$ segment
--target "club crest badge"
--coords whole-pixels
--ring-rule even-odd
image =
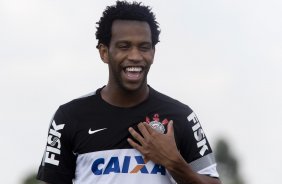
[[[155,121],[151,121],[149,124],[152,128],[161,133],[164,133],[165,132],[165,128],[163,124],[159,122]]]
[[[165,127],[168,123],[169,121],[166,119],[165,119],[160,122],[160,119],[158,114],[155,114],[152,119],[152,120],[148,117],[146,117],[146,123],[148,123],[152,128],[161,133],[164,134],[166,129]]]

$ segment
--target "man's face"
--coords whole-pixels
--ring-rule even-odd
[[[154,58],[154,49],[152,45],[151,32],[150,28],[147,22],[126,20],[115,20],[112,25],[112,35],[111,39],[104,62],[108,63],[109,67],[109,84],[120,88],[124,90],[131,91],[138,90],[147,85],[147,75]]]

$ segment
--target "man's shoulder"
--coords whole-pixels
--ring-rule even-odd
[[[153,98],[161,103],[166,104],[170,106],[175,107],[178,109],[183,109],[191,111],[189,110],[191,110],[189,106],[186,104],[172,97],[158,91],[152,88],[151,89],[151,95]]]
[[[96,94],[96,92],[93,92],[86,94],[82,96],[75,98],[72,100],[61,105],[61,106],[66,107],[79,105],[85,103],[86,103],[93,98]]]
[[[97,97],[98,93],[97,91],[92,92],[79,97],[75,98],[72,100],[61,105],[58,107],[64,111],[70,111],[75,110],[75,111],[87,108],[92,108],[90,107],[96,104],[95,101],[97,101]]]

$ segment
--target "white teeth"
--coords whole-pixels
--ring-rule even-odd
[[[141,72],[142,71],[142,67],[126,67],[126,71],[131,72]]]

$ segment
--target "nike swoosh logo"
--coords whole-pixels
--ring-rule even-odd
[[[91,127],[88,132],[89,134],[93,134],[106,129],[108,128],[105,128],[94,130],[92,132]]]

